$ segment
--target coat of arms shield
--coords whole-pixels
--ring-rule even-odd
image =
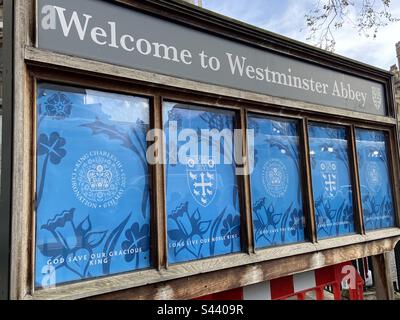
[[[202,206],[206,207],[211,204],[211,203],[215,197],[217,189],[217,176],[216,163],[211,158],[206,161],[202,161],[199,165],[194,159],[189,159],[186,166],[187,172],[187,179],[190,192],[195,201]]]
[[[320,168],[324,186],[324,193],[326,197],[332,198],[336,197],[338,186],[337,175],[337,164],[333,161],[322,161],[320,164]]]
[[[376,87],[372,87],[372,98],[374,105],[377,110],[380,110],[382,106],[382,90],[380,88]]]

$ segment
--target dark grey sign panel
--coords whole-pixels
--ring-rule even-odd
[[[275,96],[377,115],[387,115],[384,86],[380,83],[359,78],[307,63],[215,36],[101,0],[38,0],[37,25],[38,47],[62,53],[182,78]]]

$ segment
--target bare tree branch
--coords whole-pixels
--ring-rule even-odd
[[[391,23],[400,21],[400,19],[390,13],[391,0],[356,0],[352,1],[348,0],[315,0],[314,8],[305,15],[307,27],[309,31],[309,35],[307,39],[312,41],[319,47],[330,51],[334,51],[336,43],[335,41],[334,32],[346,25],[350,25],[361,35],[376,38],[379,29],[386,26]]]

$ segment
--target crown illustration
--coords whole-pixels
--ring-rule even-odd
[[[279,185],[281,183],[282,177],[282,173],[277,169],[279,168],[272,168],[272,169],[269,174],[269,177],[272,185]]]
[[[95,169],[89,170],[87,173],[87,177],[91,191],[97,192],[102,191],[108,191],[110,188],[111,183],[112,179],[112,174],[110,170],[106,170],[103,165],[97,165]]]

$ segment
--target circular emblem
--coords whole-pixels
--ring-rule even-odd
[[[262,176],[263,178],[263,182],[265,189],[269,195],[275,198],[279,198],[283,196],[287,190],[288,184],[288,178],[287,169],[285,165],[279,160],[275,159],[271,159],[264,164]]]
[[[380,179],[379,167],[378,166],[375,162],[368,162],[366,166],[366,178],[367,184],[370,189],[375,192],[378,192],[381,186]]]
[[[123,194],[126,186],[126,178],[122,164],[115,155],[107,151],[100,151],[98,150],[89,152],[83,155],[75,164],[72,175],[72,188],[78,200],[85,205],[92,208],[110,207],[116,205]]]

